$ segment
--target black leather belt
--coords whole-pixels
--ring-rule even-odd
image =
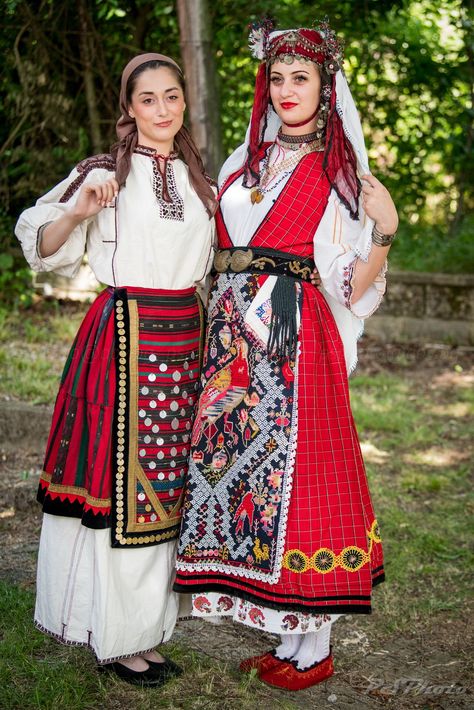
[[[254,247],[235,247],[228,249],[218,250],[214,257],[213,267],[216,273],[239,273],[244,272],[273,274],[279,276],[287,276],[306,281],[310,281],[311,274],[315,269],[314,259],[308,258],[301,258],[289,253],[271,249]]]

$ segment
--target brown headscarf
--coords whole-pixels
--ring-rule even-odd
[[[111,147],[111,153],[116,163],[116,178],[120,186],[124,186],[131,167],[131,159],[138,142],[138,134],[135,119],[131,118],[128,112],[127,98],[126,93],[128,80],[133,72],[141,65],[151,61],[161,61],[173,65],[181,73],[181,69],[175,61],[167,56],[156,53],[146,53],[134,57],[126,66],[121,76],[120,107],[121,115],[116,124],[116,131],[119,141]],[[183,125],[174,138],[174,142],[189,170],[190,181],[194,189],[201,200],[211,218],[214,214],[217,208],[215,195],[206,176],[204,166],[198,150],[187,128]]]

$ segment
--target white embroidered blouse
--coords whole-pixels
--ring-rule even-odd
[[[35,271],[52,271],[70,278],[76,274],[86,251],[89,263],[98,281],[111,286],[129,286],[166,289],[183,289],[201,283],[212,266],[214,231],[214,219],[210,220],[205,208],[190,183],[187,166],[178,158],[167,163],[167,180],[171,203],[162,199],[162,180],[151,149],[138,148],[132,157],[132,165],[125,186],[119,193],[114,207],[102,209],[97,215],[84,221],[74,229],[63,246],[50,256],[44,258],[40,256],[37,246],[39,230],[44,224],[56,219],[74,204],[84,183],[106,181],[113,173],[113,163],[105,156],[95,156],[74,169],[69,176],[37,201],[36,205],[24,211],[19,218],[15,231],[30,267]]]

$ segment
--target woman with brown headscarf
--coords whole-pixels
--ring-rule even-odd
[[[212,259],[214,195],[198,152],[183,123],[185,105],[183,76],[175,61],[158,53],[136,56],[123,71],[116,144],[109,153],[84,160],[63,181],[22,214],[15,230],[32,269],[74,276],[85,253],[98,280],[108,285],[90,308],[78,332],[61,379],[38,494],[44,513],[39,555],[35,622],[38,628],[65,643],[88,646],[95,652],[100,669],[111,670],[129,683],[157,686],[182,670],[153,649],[170,638],[177,616],[177,596],[171,589],[193,410],[197,394],[203,310],[195,287],[206,278]]]

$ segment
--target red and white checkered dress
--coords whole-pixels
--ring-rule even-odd
[[[357,435],[350,407],[347,371],[342,341],[329,305],[321,291],[307,282],[297,282],[301,305],[297,360],[276,368],[249,325],[249,315],[269,275],[220,274],[214,286],[209,307],[208,346],[204,356],[201,397],[193,434],[194,447],[190,466],[177,566],[176,591],[193,593],[193,613],[200,615],[228,614],[238,607],[234,620],[266,629],[265,613],[287,612],[281,631],[303,631],[298,622],[309,616],[370,612],[372,587],[384,578],[382,549]],[[322,168],[322,152],[305,156],[273,201],[271,191],[265,197],[269,206],[247,246],[270,248],[318,260],[318,244],[312,241],[327,204],[330,188]],[[225,184],[217,221],[220,249],[241,244],[237,229],[252,223],[249,193],[242,188],[239,173]],[[336,289],[347,290],[348,268],[357,256],[344,249],[341,268],[335,269]],[[239,388],[235,384],[235,363],[239,364]],[[255,310],[265,321],[265,304]]]

